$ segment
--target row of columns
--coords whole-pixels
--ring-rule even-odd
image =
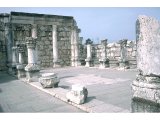
[[[23,66],[23,56],[21,50],[19,50],[19,49],[23,49],[22,48],[20,44],[16,44],[20,47],[19,48],[15,47],[14,45],[12,48],[12,65],[13,63],[15,67],[17,62],[18,62],[17,70],[18,70],[19,77],[23,76],[22,69],[25,69],[28,81],[29,81],[32,76],[32,74],[31,76],[32,71],[39,71],[39,66],[37,64],[37,57],[38,59],[37,52],[36,42],[37,40],[37,25],[33,23],[31,33],[31,37],[26,37],[26,43],[28,54],[28,63],[26,67]],[[80,28],[79,30],[77,26],[74,26],[71,31],[71,66],[78,66],[80,64],[79,61],[79,36]],[[53,51],[53,63],[54,63],[53,67],[58,67],[60,66],[60,62],[58,54],[58,50],[57,35],[57,27],[58,26],[54,25],[52,27],[52,33]],[[17,56],[16,53],[18,52],[19,60],[20,61],[16,61]],[[17,52],[17,48],[18,50]],[[21,74],[22,72],[22,76]]]
[[[127,51],[126,44],[127,46],[127,41],[125,38],[124,40],[120,40],[118,43],[120,44],[120,58],[119,60],[120,68],[127,68],[128,66],[126,56]],[[106,49],[107,43],[107,39],[103,40],[101,42],[101,57],[99,59],[100,64],[99,68],[104,68],[109,67],[109,59],[107,57],[106,51],[107,47]],[[89,67],[93,66],[92,51],[92,41],[89,39],[86,44],[87,44],[87,58],[85,59],[86,63],[86,65],[84,66]]]

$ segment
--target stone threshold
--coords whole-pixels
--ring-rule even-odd
[[[118,107],[111,104],[107,104],[102,101],[96,99],[88,100],[86,103],[79,105],[70,101],[70,102],[67,101],[66,94],[69,90],[64,89],[59,87],[55,88],[46,88],[44,89],[39,82],[29,82],[31,83],[27,83],[30,85],[36,88],[37,88],[42,91],[53,96],[54,97],[55,97],[65,102],[82,110],[89,113],[127,113],[131,112],[129,110]],[[88,97],[89,99],[89,96]]]

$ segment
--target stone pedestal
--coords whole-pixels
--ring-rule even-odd
[[[25,78],[26,77],[26,73],[24,69],[26,67],[22,64],[19,64],[16,66],[18,73],[17,72],[18,79]]]
[[[88,59],[85,59],[86,64],[85,67],[92,67],[93,66],[93,62],[92,62],[91,58],[86,58]]]
[[[99,59],[100,64],[99,67],[100,68],[104,68],[109,67],[109,59],[103,58],[101,59]]]
[[[66,95],[66,99],[67,97],[68,101],[71,101],[77,104],[83,104],[86,100],[88,95],[88,91],[87,88],[82,85],[76,84],[78,85],[72,85],[72,87],[71,91],[69,91]]]
[[[30,82],[35,79],[38,79],[39,71],[40,69],[38,65],[37,64],[35,52],[36,53],[35,49],[36,47],[36,39],[29,37],[27,37],[26,40],[27,40],[26,45],[27,43],[28,57],[28,64],[25,68],[26,74],[26,78],[27,82]]]
[[[143,16],[139,16],[139,17],[136,23],[136,34],[137,50],[137,67],[139,71],[139,73],[137,76],[136,80],[133,81],[132,88],[133,94],[133,98],[142,99],[146,100],[151,101],[157,104],[160,104],[160,53],[160,41],[159,37],[160,31],[159,32],[160,26],[160,25],[159,21],[151,17]]]
[[[117,61],[115,58],[109,58],[109,67],[114,68],[118,67],[119,65],[118,59]]]
[[[58,85],[60,81],[57,77],[57,74],[53,73],[43,73],[41,77],[40,76],[39,81],[43,87],[43,88],[47,88],[58,87]]]

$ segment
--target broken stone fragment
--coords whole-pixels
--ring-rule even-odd
[[[58,85],[60,81],[57,76],[57,74],[53,73],[43,73],[41,77],[40,76],[39,81],[43,87],[43,88],[47,88],[58,87]]]
[[[69,91],[66,95],[66,99],[67,97],[68,101],[71,101],[77,104],[83,104],[86,100],[88,95],[88,91],[86,87],[82,85],[78,84],[74,85],[72,85],[72,87],[71,91]]]

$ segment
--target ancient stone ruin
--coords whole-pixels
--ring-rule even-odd
[[[137,67],[139,71],[139,73],[136,80],[134,81],[133,82],[132,88],[133,90],[133,97],[135,98],[139,98],[151,101],[155,103],[160,103],[160,53],[160,22],[157,20],[151,17],[143,16],[139,16],[137,21],[136,24],[136,31],[137,51]]]
[[[0,14],[0,60],[0,70],[6,70],[10,73],[19,77],[17,78],[22,78],[26,77],[28,81],[31,81],[32,77],[37,72],[42,68],[48,68],[70,66],[78,66],[97,67],[101,68],[112,67],[118,67],[123,66],[126,68],[136,68],[136,42],[132,41],[125,40],[125,44],[120,42],[116,43],[108,43],[107,39],[101,41],[101,44],[94,44],[91,39],[86,40],[86,44],[82,44],[83,37],[79,37],[80,30],[77,25],[73,17],[67,16],[50,15],[29,13],[16,12],[12,12],[9,14]]]

